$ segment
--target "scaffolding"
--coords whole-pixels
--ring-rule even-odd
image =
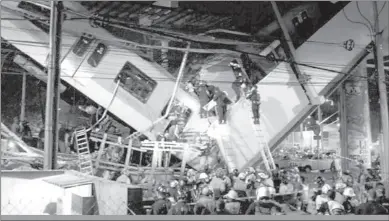
[[[100,143],[100,146],[96,158],[91,160],[94,162],[95,172],[99,169],[106,169],[116,171],[118,166],[120,169],[129,169],[131,174],[138,174],[140,170],[141,170],[152,175],[160,174],[159,175],[175,173],[179,171],[180,179],[184,176],[189,154],[193,153],[198,155],[202,152],[196,148],[196,146],[188,143],[178,142],[170,142],[162,140],[160,141],[151,141],[147,140],[141,142],[136,139],[123,139],[122,137],[101,132],[92,131],[89,140]],[[117,147],[123,149],[125,154],[124,163],[118,163],[110,162],[107,160],[101,159],[106,149],[106,144],[109,147]],[[182,153],[181,167],[170,167],[171,157],[171,153]],[[143,166],[142,163],[144,156],[148,152],[152,152],[151,166]],[[135,150],[140,153],[139,162],[137,165],[130,162]]]

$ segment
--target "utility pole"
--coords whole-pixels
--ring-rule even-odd
[[[378,74],[378,81],[380,101],[381,116],[382,128],[382,134],[383,140],[381,148],[382,148],[381,155],[380,160],[381,158],[381,170],[382,178],[384,181],[386,189],[389,190],[389,161],[388,163],[389,155],[389,126],[388,105],[387,90],[385,82],[386,81],[385,76],[383,56],[383,39],[379,24],[379,18],[378,5],[377,1],[373,1],[373,5],[375,21],[374,26],[375,40],[376,62]],[[389,191],[386,191],[386,197],[389,197]]]
[[[26,91],[26,74],[27,76],[26,72],[23,73],[22,84],[22,88],[21,103],[21,107],[20,120],[22,123],[25,119],[25,107]]]
[[[49,44],[50,50],[50,61],[48,65],[48,78],[47,83],[45,123],[45,144],[44,148],[45,152],[44,159],[44,169],[49,170],[56,169],[57,156],[58,144],[58,107],[60,75],[60,56],[62,23],[62,19],[63,15],[62,10],[63,6],[62,1],[51,1],[50,30],[50,40]]]

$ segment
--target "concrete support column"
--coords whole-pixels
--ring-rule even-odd
[[[341,134],[341,156],[343,157],[342,170],[354,169],[355,164],[350,160],[345,159],[359,159],[363,160],[366,167],[371,168],[371,158],[370,154],[371,138],[370,117],[369,106],[368,85],[366,79],[366,72],[365,61],[362,61],[361,65],[358,66],[353,73],[353,76],[343,84],[340,92]]]
[[[339,88],[339,95],[340,99],[339,100],[339,110],[340,126],[339,130],[340,136],[340,154],[342,157],[342,161],[341,167],[343,171],[345,171],[349,169],[349,167],[348,160],[344,160],[348,158],[347,135],[347,119],[346,104],[346,100],[345,91],[343,85]]]

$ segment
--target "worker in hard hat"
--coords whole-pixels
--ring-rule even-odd
[[[238,194],[235,190],[231,190],[224,196],[225,200],[225,211],[232,215],[239,215],[240,211],[241,203],[238,198]]]
[[[173,205],[172,206],[168,213],[168,215],[186,215],[188,214],[190,210],[189,206],[188,206],[186,201],[187,195],[182,191],[178,191],[177,194],[177,202]]]
[[[199,83],[195,89],[195,91],[198,96],[200,103],[200,117],[202,118],[206,118],[208,115],[207,111],[203,108],[206,104],[207,105],[210,100],[210,95],[208,91],[207,86],[205,81],[199,81]]]
[[[228,98],[228,94],[224,91],[222,91],[218,88],[217,87],[215,97],[214,95],[213,99],[216,103],[216,110],[219,120],[219,124],[225,124],[226,122],[227,105],[231,103]]]
[[[201,190],[200,195],[194,207],[194,214],[197,215],[208,215],[214,212],[215,208],[215,202],[213,198],[211,197],[212,193],[212,191],[207,187],[206,187]]]
[[[223,178],[224,178],[224,172],[222,168],[218,168],[215,172],[215,176],[212,179],[209,185],[210,185],[214,193],[214,197],[216,200],[220,198],[221,196],[221,194],[225,194],[227,187],[226,183]]]
[[[171,203],[166,197],[168,192],[166,188],[163,186],[159,186],[157,189],[156,193],[157,199],[152,206],[152,209],[151,214],[154,215],[167,215],[171,207]]]
[[[252,89],[249,92],[246,98],[250,100],[252,105],[252,111],[254,120],[254,124],[260,124],[260,95],[258,92],[258,90],[257,85],[253,85]]]
[[[121,174],[116,180],[116,181],[122,183],[131,185],[130,184],[132,183],[130,178],[129,175],[130,177],[130,172],[128,168],[124,168],[121,172]]]

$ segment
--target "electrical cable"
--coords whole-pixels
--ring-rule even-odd
[[[359,2],[357,0],[356,3],[357,9],[359,13],[366,22],[367,20],[367,22],[370,26],[371,30],[373,30],[373,26],[374,27],[372,23],[365,17],[361,11],[359,6]]]
[[[384,3],[380,10],[379,9],[378,17],[380,15],[384,8],[387,2],[388,1],[384,1]]]
[[[372,27],[370,27],[366,24],[365,23],[351,20],[347,15],[344,8],[343,7],[342,11],[345,17],[349,22],[357,24],[360,24],[366,27],[369,31],[371,40],[373,41],[373,32],[371,28]]]
[[[308,67],[313,68],[318,68],[313,66],[312,65],[315,65],[330,67],[342,67],[342,68],[351,66],[352,65],[347,65],[335,64],[327,63],[309,62],[303,63],[299,62],[298,64],[305,65],[311,65],[311,66]],[[9,42],[15,42],[19,44],[20,45],[24,45],[40,47],[43,45],[47,45],[48,44],[43,42],[39,42],[23,41],[13,40],[9,40]],[[119,51],[123,51],[123,53],[116,52],[116,50],[110,50],[110,51],[113,55],[117,55],[136,56],[134,55],[128,55],[125,50],[117,50]],[[10,50],[12,49],[3,49],[5,51]],[[41,55],[46,55],[46,53],[41,53]],[[217,64],[213,66],[218,66]],[[36,51],[40,51],[42,50],[38,50]],[[283,61],[285,60],[281,60],[279,61]],[[111,64],[114,65],[114,63]],[[37,55],[39,54],[38,52]]]
[[[105,109],[102,116],[95,124],[90,127],[91,128],[86,129],[86,133],[88,132],[98,125],[106,116],[108,112],[108,110],[112,104],[115,98],[120,85],[120,81],[118,81],[116,85],[109,104],[108,105]]]
[[[323,71],[333,72],[339,74],[348,74],[339,71],[333,70],[327,68],[319,67],[314,66],[307,63],[295,62],[293,62],[294,64],[311,68],[316,69]],[[39,47],[39,45],[46,45],[46,43],[42,42],[34,42],[36,43],[31,42],[27,42],[26,44],[31,46],[35,46]],[[332,67],[336,67],[334,66],[341,67],[348,67],[347,65],[345,66],[337,64],[339,65],[335,65],[333,64],[327,65],[325,63],[320,63],[322,64],[321,66]],[[276,61],[285,62],[290,64],[291,62],[284,59],[275,59]],[[256,55],[258,54],[251,53],[247,53],[250,54]],[[261,56],[259,57],[266,58],[266,56],[265,56]],[[23,41],[15,41],[18,42],[25,42]],[[111,63],[109,64],[113,65],[115,64]],[[108,71],[109,69],[107,68],[106,70]],[[91,70],[87,70],[85,71],[89,71]],[[11,42],[13,41],[8,41]],[[125,54],[124,52],[123,55]],[[240,50],[239,52],[241,52]]]
[[[269,81],[267,82],[261,82],[261,85],[285,85],[296,86],[301,85],[299,81],[286,82],[276,81]],[[324,86],[332,84],[336,84],[341,81],[316,81],[318,82],[313,82],[307,83],[307,85],[318,86]],[[87,77],[75,76],[73,78],[78,79],[86,78],[91,79],[110,80],[114,80],[114,78],[112,77]],[[209,80],[206,82],[213,83],[233,83],[233,81],[225,80]],[[21,75],[24,73],[20,72],[6,72],[2,71],[2,74],[7,75]],[[166,81],[171,82],[171,79],[166,78],[164,79],[156,79],[157,82],[162,82]],[[73,77],[69,76],[61,76],[61,78],[71,78]],[[359,81],[369,81],[369,79],[359,79]],[[389,81],[385,81],[386,84]],[[359,76],[355,76],[353,77],[357,77]]]

